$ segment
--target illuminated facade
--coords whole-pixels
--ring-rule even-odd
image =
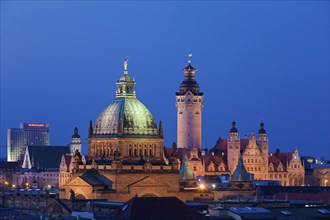
[[[300,158],[297,147],[291,152],[280,152],[278,149],[274,154],[269,152],[269,151],[267,134],[262,121],[257,138],[252,131],[250,136],[243,139],[240,138],[236,126],[236,122],[233,122],[227,139],[219,139],[214,147],[208,153],[204,150],[199,150],[195,148],[191,150],[180,148],[176,149],[170,148],[165,149],[165,157],[176,153],[181,162],[183,161],[184,155],[188,155],[188,162],[195,176],[209,176],[226,174],[233,175],[241,156],[244,166],[248,173],[253,174],[255,180],[278,180],[282,186],[300,186],[304,184],[305,169],[302,161]]]
[[[26,146],[46,146],[50,144],[49,131],[49,124],[35,123],[21,123],[19,128],[12,128],[8,129],[7,140],[7,161],[15,161],[22,160],[24,155]]]
[[[137,99],[134,87],[135,83],[133,77],[129,75],[127,67],[129,61],[125,60],[124,65],[124,73],[119,79],[116,84],[117,86],[116,97],[101,113],[97,118],[94,125],[90,122],[88,142],[88,155],[85,157],[78,152],[73,156],[63,155],[60,165],[60,177],[59,182],[62,198],[70,198],[71,193],[74,192],[77,198],[99,198],[108,199],[114,201],[126,201],[135,195],[142,196],[146,195],[161,196],[176,196],[179,191],[179,167],[176,160],[170,160],[169,164],[165,162],[163,154],[164,143],[162,126],[161,121],[158,126],[150,111]]]
[[[81,152],[82,152],[82,147],[81,138],[79,134],[78,133],[78,129],[76,126],[74,129],[74,134],[72,135],[72,139],[70,145],[70,151],[71,155],[74,155],[76,151]]]
[[[195,78],[195,73],[198,70],[191,65],[191,61],[189,58],[188,66],[184,68],[184,79],[181,84],[179,90],[176,94],[177,123],[177,144],[178,148],[182,148],[191,149],[195,147],[200,150],[202,146],[202,120],[203,98],[203,93],[199,91],[199,86]],[[188,55],[191,57],[191,54]]]

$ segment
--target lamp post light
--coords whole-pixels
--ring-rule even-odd
[[[205,188],[205,185],[203,183],[199,185],[200,191],[201,189],[202,193]]]
[[[10,182],[6,181],[5,181],[4,185],[5,183],[5,188],[8,188],[9,183]]]
[[[29,189],[29,183],[27,181],[25,185],[27,189],[28,187]]]

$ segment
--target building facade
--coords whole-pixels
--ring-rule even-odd
[[[50,144],[49,124],[36,123],[21,123],[19,128],[12,128],[8,129],[7,138],[7,161],[15,161],[22,160],[24,155],[26,146],[45,146]]]
[[[188,155],[189,164],[195,176],[199,176],[232,175],[237,167],[240,156],[242,154],[242,160],[247,172],[251,174],[255,180],[278,180],[282,186],[300,186],[304,185],[304,179],[305,173],[304,166],[299,154],[297,147],[291,152],[281,152],[278,150],[274,153],[269,153],[267,134],[262,121],[261,123],[257,138],[253,132],[251,132],[250,136],[243,139],[240,138],[236,127],[236,123],[234,120],[227,139],[219,139],[214,147],[210,151],[193,148],[192,150],[176,148],[165,148],[165,156],[167,157],[174,154],[178,156],[179,160],[183,161],[184,155]]]

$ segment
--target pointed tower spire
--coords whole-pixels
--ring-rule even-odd
[[[179,179],[181,180],[190,179],[194,179],[194,175],[189,165],[189,163],[187,155],[184,155],[184,158],[182,164],[180,168],[180,172]]]
[[[88,137],[90,138],[93,134],[93,129],[92,120],[90,120],[89,127]]]
[[[237,167],[236,168],[232,176],[231,175],[231,180],[234,181],[251,181],[250,176],[245,167],[243,163],[243,161],[242,154],[240,154],[238,161]]]
[[[162,139],[163,137],[163,129],[162,122],[160,119],[159,126],[159,135]]]

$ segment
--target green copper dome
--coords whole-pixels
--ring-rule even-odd
[[[92,137],[105,137],[109,136],[120,137],[141,137],[143,138],[148,137],[161,138],[161,132],[157,129],[157,125],[151,113],[136,97],[134,87],[135,83],[133,78],[128,75],[127,66],[127,60],[124,61],[124,75],[117,82],[116,99],[108,105],[97,118],[92,133]]]

